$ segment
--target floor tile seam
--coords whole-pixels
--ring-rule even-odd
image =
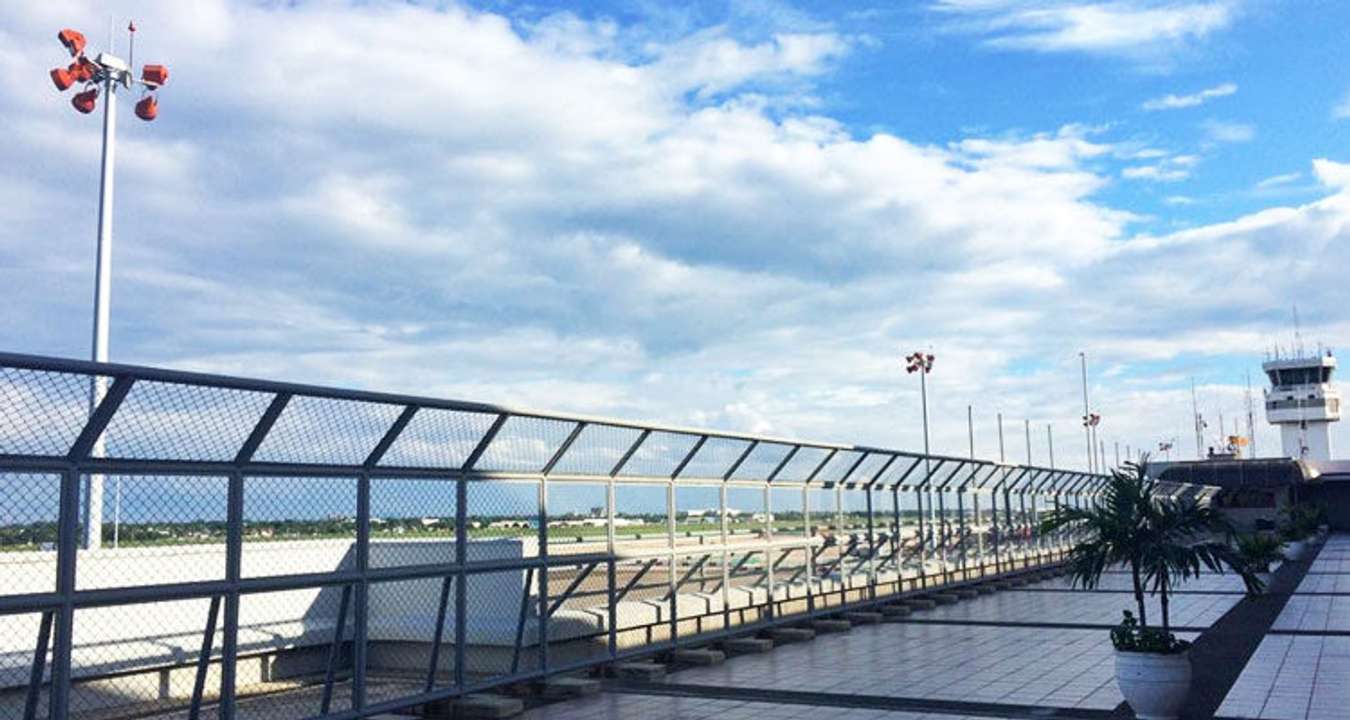
[[[1261,646],[1272,633],[1272,628],[1294,599],[1291,593],[1280,593],[1274,599],[1280,603],[1273,616],[1267,622],[1258,642],[1243,661],[1243,665],[1231,679],[1214,707],[1210,711],[1216,711],[1237,685]],[[1294,590],[1305,581],[1309,570],[1321,555],[1322,548],[1318,548],[1317,553],[1302,566],[1294,565],[1291,569],[1296,573],[1302,572],[1294,579],[1284,585],[1292,584]],[[1282,669],[1294,645],[1292,640],[1286,647],[1280,659],[1280,666],[1277,671]],[[1243,602],[1252,602],[1248,599],[1244,599],[1232,607],[1223,617],[1227,617]],[[1261,711],[1264,715],[1264,707],[1269,701],[1270,696],[1268,692]],[[1284,569],[1286,564],[1282,563],[1280,569]]]
[[[1312,674],[1312,682],[1304,712],[1305,717],[1311,716],[1313,699],[1316,695],[1317,679],[1320,673],[1321,662],[1325,649],[1325,642],[1319,644],[1317,657]]]
[[[869,709],[887,712],[908,712],[926,714],[1006,718],[1077,718],[1093,720],[1110,718],[1113,711],[1082,708],[990,702],[973,702],[949,699],[936,699],[899,696],[849,694],[752,689],[715,686],[635,683],[612,683],[606,683],[606,689],[612,692],[645,695],[716,697],[718,693],[735,696],[748,702],[793,705],[842,709],[848,708]]]
[[[1277,682],[1280,675],[1283,673],[1284,667],[1297,644],[1295,641],[1291,640],[1287,645],[1284,653],[1281,658],[1280,665],[1277,669],[1275,675],[1275,681]],[[1272,691],[1267,692],[1265,701],[1263,703],[1260,715],[1264,716],[1271,699],[1274,694],[1272,685]],[[1304,710],[1304,717],[1306,718],[1310,710],[1312,692],[1310,690],[1308,704]],[[1268,637],[1274,634],[1285,634],[1268,628],[1264,636]],[[1289,603],[1295,599],[1291,597],[1286,600],[1285,608],[1281,608],[1281,616]],[[1321,553],[1321,549],[1319,549],[1318,555],[1314,557],[1311,564],[1316,562]],[[1294,633],[1286,633],[1295,637],[1303,636],[1303,634],[1294,635]],[[1232,689],[1231,685],[1227,692],[1231,693]],[[1316,674],[1314,673],[1313,679],[1315,683]],[[1321,649],[1319,647],[1319,663]],[[1305,571],[1305,578],[1308,573]],[[1304,581],[1300,579],[1300,584]],[[1278,614],[1276,620],[1278,623]]]
[[[1271,688],[1267,689],[1258,715],[1264,715],[1266,708],[1270,701],[1274,685],[1283,669],[1289,654],[1292,650],[1294,645],[1292,641],[1286,645],[1283,653],[1281,654],[1280,661],[1273,678]],[[1232,692],[1231,686],[1228,692]]]

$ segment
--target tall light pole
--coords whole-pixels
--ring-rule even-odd
[[[74,61],[66,67],[53,69],[49,72],[53,83],[61,93],[81,82],[84,88],[72,97],[72,106],[82,114],[93,113],[101,90],[105,99],[102,132],[102,149],[93,327],[92,332],[92,359],[96,362],[108,362],[110,302],[116,113],[117,90],[140,88],[144,94],[135,107],[136,116],[148,122],[158,117],[158,103],[155,92],[168,81],[168,69],[161,65],[145,65],[139,80],[133,76],[131,60],[124,60],[109,53],[99,53],[92,60],[85,54],[86,40],[83,34],[71,29],[62,29],[57,36]],[[104,476],[92,473],[88,478],[84,495],[84,547],[92,549],[101,547]],[[95,375],[91,383],[89,401],[91,415],[107,392],[107,379]],[[91,457],[104,456],[104,440],[100,437],[91,449]],[[129,24],[130,46],[134,54],[134,24]]]
[[[932,523],[937,522],[936,510],[932,501],[930,446],[929,417],[926,389],[926,377],[932,370],[935,358],[932,353],[921,351],[916,351],[905,357],[907,374],[918,373],[920,378],[925,473],[925,487],[929,495],[930,532],[942,532],[931,530]]]
[[[974,525],[973,529],[976,539],[976,558],[982,568],[984,564],[984,538],[979,493],[973,489],[971,493],[974,517]],[[970,460],[974,461],[976,456],[973,417],[973,406],[968,404],[968,431]],[[964,566],[967,553],[966,553],[963,544],[962,560]],[[958,493],[958,503],[962,496]],[[961,517],[964,519],[964,512]]]
[[[1083,422],[1087,452],[1088,471],[1092,472],[1094,468],[1094,451],[1090,421],[1091,412],[1089,402],[1087,374],[1087,364],[1085,352],[1080,352],[1083,404]]]
[[[1053,429],[1052,424],[1047,423],[1046,427],[1047,437],[1048,459],[1048,467],[1053,470],[1055,467],[1053,438]]]

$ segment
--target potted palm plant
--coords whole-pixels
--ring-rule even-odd
[[[1300,504],[1291,505],[1286,509],[1284,521],[1280,529],[1280,533],[1286,544],[1284,555],[1288,560],[1295,561],[1302,559],[1306,553],[1310,540],[1315,533],[1319,522],[1316,510],[1312,507]]]
[[[1046,531],[1074,527],[1082,538],[1069,552],[1067,562],[1073,585],[1091,589],[1097,587],[1104,572],[1113,567],[1125,567],[1130,573],[1136,612],[1125,611],[1123,622],[1110,634],[1116,651],[1116,679],[1123,696],[1141,720],[1164,720],[1177,717],[1188,696],[1191,684],[1190,643],[1172,635],[1169,610],[1173,586],[1208,570],[1221,573],[1227,566],[1248,575],[1227,542],[1233,528],[1215,511],[1192,500],[1179,501],[1154,493],[1154,482],[1147,477],[1144,463],[1126,463],[1123,469],[1114,470],[1097,503],[1085,508],[1064,508],[1044,522]],[[1157,596],[1161,624],[1150,625],[1146,595]]]
[[[1245,572],[1243,578],[1249,595],[1258,595],[1264,592],[1269,586],[1273,576],[1271,570],[1272,565],[1284,559],[1282,543],[1273,535],[1265,533],[1237,536],[1234,548],[1236,556]]]

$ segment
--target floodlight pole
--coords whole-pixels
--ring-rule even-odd
[[[1090,414],[1087,375],[1087,365],[1085,352],[1080,352],[1082,380],[1083,404],[1084,408],[1083,419],[1087,452],[1088,471],[1093,473],[1095,452],[1092,436],[1092,429],[1089,423]]]
[[[924,446],[926,484],[930,493],[932,488],[931,479],[930,436],[929,427],[929,414],[926,393],[926,376],[929,371],[926,367],[920,369],[922,422]],[[930,523],[936,520],[936,514],[930,494],[929,508],[930,512]]]
[[[1048,467],[1053,470],[1055,467],[1053,438],[1053,431],[1052,424],[1047,423],[1046,428],[1047,436],[1048,458]]]
[[[135,106],[136,115],[146,122],[154,120],[158,113],[155,92],[168,81],[168,69],[162,65],[145,65],[140,80],[133,76],[130,62],[108,53],[100,53],[91,60],[85,53],[86,41],[84,34],[66,27],[56,35],[74,61],[67,68],[57,67],[49,72],[57,91],[64,92],[78,83],[84,83],[84,91],[76,94],[70,103],[79,113],[90,114],[95,107],[101,89],[104,101],[94,308],[91,355],[94,363],[106,363],[109,358],[109,344],[115,145],[118,84],[128,90],[137,84],[149,92]],[[84,481],[82,508],[83,545],[87,549],[98,549],[102,544],[104,475],[91,472]],[[89,400],[89,417],[93,416],[109,390],[108,378],[96,374],[90,379]],[[119,480],[114,516],[113,546],[118,544],[121,504]],[[100,458],[105,456],[104,440],[100,434],[89,449],[89,457]],[[127,26],[130,34],[129,50],[134,54],[135,25]]]
[[[94,362],[107,362],[109,357],[109,337],[115,145],[116,117],[116,79],[121,76],[105,66],[104,79],[104,108],[95,290],[92,338],[92,358]],[[97,550],[102,544],[104,475],[91,473],[87,478],[84,496],[84,548]],[[95,376],[91,381],[90,410],[91,415],[107,392],[107,379],[103,376]],[[91,457],[103,457],[105,450],[104,441],[101,435],[91,449]]]

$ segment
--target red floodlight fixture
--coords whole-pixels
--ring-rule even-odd
[[[68,70],[78,82],[90,82],[98,75],[99,68],[94,61],[82,56],[69,66]]]
[[[917,351],[905,357],[907,364],[906,369],[907,373],[921,372],[927,374],[931,372],[935,358],[934,354]]]
[[[158,105],[155,96],[151,94],[147,94],[135,105],[135,113],[137,117],[145,121],[152,121],[157,117],[158,109]]]
[[[54,84],[58,90],[63,92],[73,86],[76,81],[76,79],[71,71],[65,68],[56,68],[50,71],[50,75]]]
[[[167,83],[168,75],[168,69],[164,65],[144,65],[142,72],[142,82],[155,87],[162,86]]]
[[[58,34],[58,39],[69,52],[72,57],[76,57],[81,56],[87,43],[85,36],[81,33],[72,29],[63,29]]]
[[[83,114],[90,114],[95,108],[98,96],[98,92],[97,88],[91,88],[82,92],[76,94],[72,99],[72,106],[78,111]]]
[[[128,89],[135,85],[141,85],[144,94],[135,107],[135,113],[141,120],[152,121],[158,116],[158,102],[153,93],[167,83],[169,73],[166,66],[155,64],[144,65],[140,79],[135,78],[131,70],[131,63],[106,53],[101,53],[91,60],[84,53],[87,43],[84,35],[73,29],[63,29],[58,34],[58,39],[76,61],[65,68],[57,68],[50,71],[52,82],[58,90],[64,92],[79,83],[85,84],[86,88],[72,99],[72,104],[78,112],[88,114],[94,110],[99,93],[98,86],[103,85],[110,100],[119,85]],[[134,50],[134,23],[127,27],[131,38],[130,47]]]

